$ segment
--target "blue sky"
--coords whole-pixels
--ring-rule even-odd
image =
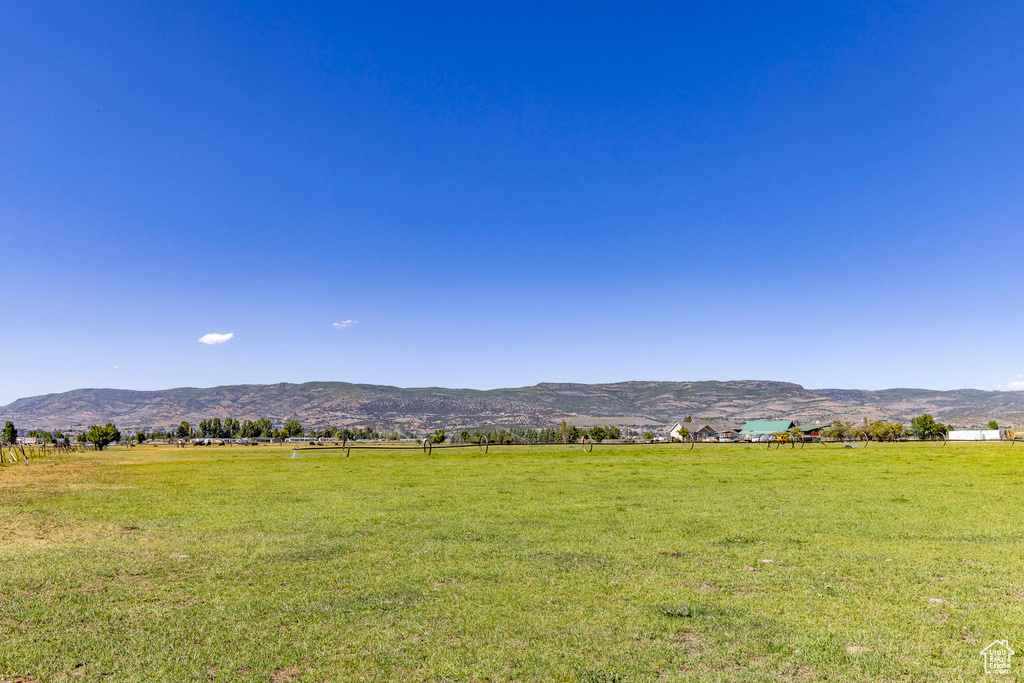
[[[780,379],[813,387],[1023,387],[1020,240],[1024,198],[1024,46],[1020,3],[445,3],[209,3],[7,3],[0,7],[0,271],[7,324],[0,338],[0,400],[85,386],[139,388],[317,380],[487,388],[553,381]],[[234,335],[218,345],[196,341],[209,333]]]

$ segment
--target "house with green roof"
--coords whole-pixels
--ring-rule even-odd
[[[785,432],[797,425],[793,420],[751,420],[746,422],[743,428],[739,433],[739,436],[766,436],[774,433]]]
[[[770,435],[789,431],[794,428],[799,429],[805,436],[817,436],[823,428],[829,425],[822,423],[810,423],[806,425],[800,425],[792,420],[752,420],[746,422],[743,428],[738,435],[742,440],[761,441],[767,440]]]
[[[767,441],[771,435],[787,431],[797,425],[793,420],[751,420],[746,422],[743,428],[738,434],[739,440],[750,441]]]

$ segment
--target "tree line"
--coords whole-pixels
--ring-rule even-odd
[[[223,439],[312,437],[345,440],[397,440],[406,436],[396,431],[379,431],[371,427],[352,428],[331,426],[320,430],[312,429],[306,432],[298,419],[290,419],[279,429],[267,418],[240,421],[229,417],[204,419],[195,426],[184,420],[175,428],[150,432],[140,431],[128,438],[138,443],[156,439],[181,439],[204,438]],[[562,421],[559,426],[540,429],[520,428],[463,429],[450,437],[441,428],[425,438],[431,442],[511,444],[516,443],[545,444],[578,443],[585,435],[596,442],[621,439],[621,430],[614,426],[598,426],[585,429]],[[823,438],[834,440],[856,439],[861,440],[892,441],[907,437],[929,440],[944,438],[952,427],[938,422],[928,413],[912,419],[909,426],[893,421],[879,420],[857,423],[835,420],[819,432]],[[74,438],[78,444],[89,444],[100,450],[123,439],[120,430],[111,422],[102,426],[94,424]],[[60,431],[29,430],[28,436],[39,439],[42,443],[70,445],[70,438]],[[0,444],[15,444],[19,432],[12,421],[6,421],[0,433]],[[998,429],[997,421],[989,421],[987,429]],[[650,441],[655,435],[647,431],[642,438]],[[684,438],[689,432],[684,427],[680,433]]]
[[[275,427],[269,418],[242,421],[228,417],[203,419],[195,426],[184,420],[176,427],[168,430],[140,431],[134,437],[138,443],[156,439],[221,439],[288,438],[299,437],[371,440],[389,438],[400,438],[397,432],[381,432],[369,427],[345,428],[330,426],[319,430],[311,429],[307,432],[298,419],[290,419],[280,427]]]
[[[526,428],[500,428],[468,430],[461,430],[450,439],[454,443],[475,443],[508,444],[519,443],[544,444],[577,443],[585,436],[597,441],[621,439],[621,430],[614,426],[600,426],[584,429],[563,421],[557,428],[530,429]],[[433,436],[427,438],[433,442],[438,443],[446,441],[444,430],[436,430]]]
[[[77,435],[75,441],[80,444],[92,444],[97,450],[101,450],[111,443],[121,441],[121,433],[112,422],[102,426],[96,425],[91,425],[88,430]],[[57,445],[69,446],[71,442],[68,436],[59,431],[30,430],[27,434],[28,437],[38,439],[41,443]],[[7,445],[15,444],[19,433],[12,421],[6,421],[0,433],[0,443]]]
[[[140,431],[133,436],[138,443],[158,439],[181,439],[208,438],[212,439],[265,438],[285,438],[302,434],[301,424],[296,420],[290,420],[281,428],[276,428],[268,418],[260,418],[256,420],[240,420],[230,417],[222,419],[218,417],[201,420],[196,426],[186,421],[180,422],[178,426],[166,430]]]
[[[906,437],[914,437],[924,441],[945,438],[950,430],[951,426],[937,422],[931,414],[924,414],[912,419],[909,428],[900,422],[881,420],[867,421],[856,423],[835,420],[821,431],[821,436],[826,439],[839,440],[853,439],[860,440],[893,441]],[[988,429],[998,429],[998,424],[994,421],[989,421]]]

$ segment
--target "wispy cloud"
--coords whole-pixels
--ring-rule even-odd
[[[347,328],[358,324],[360,322],[356,320],[344,320],[339,322],[334,322],[332,326],[335,328],[340,329]]]
[[[199,338],[199,343],[210,345],[223,343],[233,338],[234,334],[232,333],[221,334],[217,333],[208,333]]]
[[[1015,380],[1002,385],[997,385],[997,389],[1011,391],[1024,390],[1024,374],[1017,374]]]
[[[112,368],[112,370],[115,370],[119,368],[119,365],[113,365]]]

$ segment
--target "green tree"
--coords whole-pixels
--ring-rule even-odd
[[[996,421],[992,420],[993,421],[989,421],[987,426],[989,430],[995,430],[999,429],[998,423]]]
[[[252,438],[261,437],[268,438],[273,435],[273,426],[269,419],[264,418],[260,418],[254,421],[246,420],[239,425],[236,433],[243,438]],[[234,429],[237,424],[237,420],[232,422],[231,429]]]
[[[902,437],[905,432],[905,426],[901,423],[889,421],[877,420],[869,423],[867,433],[869,437],[878,441],[896,440]]]
[[[437,429],[429,438],[430,443],[439,444],[444,443],[446,439],[445,433],[443,429]]]
[[[296,419],[292,419],[285,422],[284,429],[288,437],[297,437],[302,435],[303,431],[301,423]]]
[[[563,420],[560,424],[556,431],[556,438],[559,443],[569,443],[571,440],[572,431],[575,427],[570,427],[567,422]]]
[[[16,441],[18,432],[12,421],[6,421],[3,428],[2,433],[0,433],[0,439],[5,444],[14,444]]]
[[[850,434],[853,426],[852,423],[839,420],[834,420],[830,426],[821,431],[821,436],[827,439],[839,441],[847,438]]]
[[[239,429],[239,436],[242,438],[253,438],[258,435],[256,432],[253,422],[249,420],[243,420]]]
[[[210,419],[204,420],[199,423],[200,435],[205,438],[222,438],[223,427],[220,418]]]
[[[54,436],[49,431],[39,430],[29,430],[27,436],[37,438],[42,443],[48,444],[51,443],[55,443]]]
[[[691,435],[690,429],[681,426],[677,433],[677,437],[681,442]]]
[[[655,434],[651,431],[647,431],[643,433],[642,438],[643,440],[650,441],[654,439],[655,438]]]
[[[259,418],[254,423],[254,427],[258,432],[257,436],[268,438],[272,436],[273,428],[271,421],[266,418]]]
[[[144,431],[138,431],[135,436],[137,443],[141,444],[146,441],[146,435]]]
[[[855,424],[850,428],[849,433],[855,440],[869,440],[870,438],[869,429],[870,425],[865,417],[862,423]]]
[[[189,423],[185,421],[182,421],[176,430],[176,434],[177,438],[182,439],[186,439],[190,438],[191,434],[191,427]]]
[[[911,420],[911,425],[908,434],[915,436],[922,440],[931,440],[945,436],[948,430],[945,425],[936,422],[931,414],[924,414]]]
[[[111,443],[121,440],[121,435],[113,423],[107,423],[103,426],[93,425],[85,432],[85,441],[94,445],[97,450],[102,450]]]
[[[616,440],[621,438],[621,433],[620,429],[616,426],[607,426],[606,429],[606,435],[608,439]]]

